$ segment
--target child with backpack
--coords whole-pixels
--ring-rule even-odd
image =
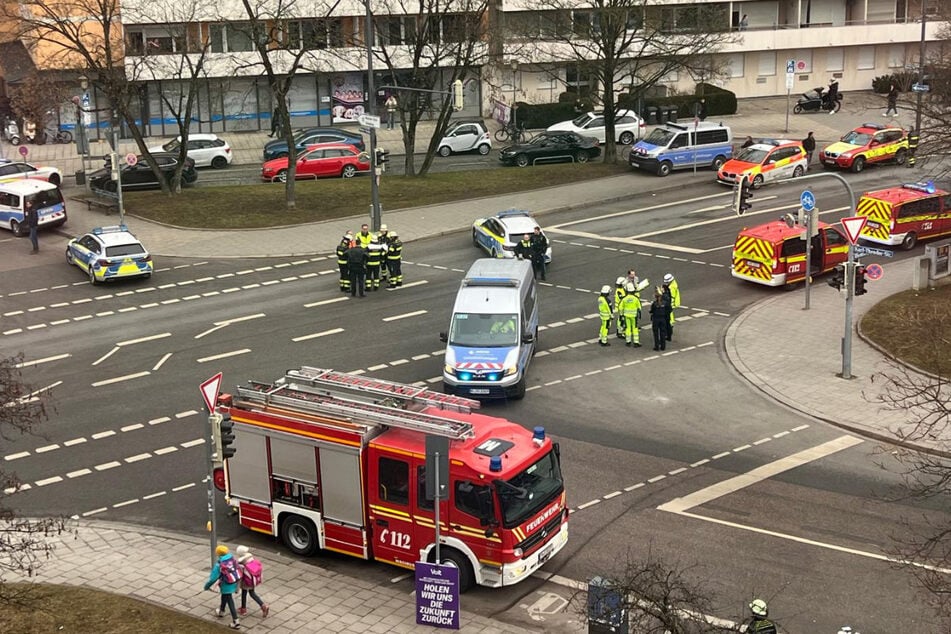
[[[237,563],[226,545],[218,545],[215,552],[218,558],[212,569],[208,579],[204,586],[204,590],[209,590],[217,582],[219,587],[220,597],[220,605],[215,614],[220,618],[224,616],[226,607],[228,608],[232,617],[231,629],[240,629],[240,623],[235,607],[233,595],[237,588],[240,580],[240,574]]]
[[[255,590],[263,582],[263,568],[260,562],[254,558],[247,546],[242,545],[237,548],[236,552],[238,556],[238,566],[240,571],[241,605],[239,612],[242,616],[247,614],[246,602],[248,594],[261,607],[262,617],[267,618],[269,611],[269,605],[263,602]]]

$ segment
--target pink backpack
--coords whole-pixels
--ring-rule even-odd
[[[242,583],[245,588],[254,588],[263,582],[263,569],[261,563],[255,559],[251,559],[242,565]]]

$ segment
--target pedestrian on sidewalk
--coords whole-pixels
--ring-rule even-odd
[[[266,618],[269,613],[269,605],[265,603],[256,592],[256,588],[263,582],[263,567],[259,561],[254,558],[247,546],[241,545],[236,550],[241,578],[240,584],[241,592],[241,605],[238,611],[241,616],[247,615],[246,603],[248,595],[259,605],[262,613],[262,618]]]
[[[233,594],[237,590],[240,575],[236,561],[229,551],[228,547],[224,545],[218,545],[215,551],[218,559],[212,568],[208,579],[204,586],[206,592],[217,582],[220,594],[220,604],[215,613],[218,618],[222,618],[225,614],[225,608],[227,607],[232,617],[231,629],[240,629],[240,623],[235,606]]]
[[[681,297],[678,284],[673,275],[667,272],[663,279],[663,291],[666,297],[670,310],[669,326],[666,335],[667,341],[672,341],[672,336],[675,320],[674,309],[681,306]]]
[[[38,237],[37,233],[38,227],[38,213],[34,206],[34,202],[28,199],[25,203],[24,214],[29,230],[29,235],[32,246],[31,254],[37,254],[39,250],[38,245]]]
[[[389,131],[394,129],[397,114],[398,106],[398,101],[394,93],[389,95],[385,102],[385,106],[387,113],[387,123]]]
[[[268,137],[279,137],[282,135],[281,131],[281,127],[279,114],[279,110],[276,106],[272,113],[271,124],[271,128]]]
[[[816,142],[814,136],[814,132],[810,131],[805,139],[802,140],[802,144],[807,156],[807,166],[811,165],[816,146]]]
[[[893,117],[898,117],[897,105],[898,91],[894,84],[890,84],[889,91],[887,95],[887,108],[883,116],[888,117],[891,111]]]

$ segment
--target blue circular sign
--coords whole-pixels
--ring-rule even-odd
[[[812,211],[815,207],[816,201],[814,196],[810,190],[806,190],[802,192],[800,199],[801,205],[805,211]]]

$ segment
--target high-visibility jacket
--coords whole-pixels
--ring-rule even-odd
[[[623,317],[628,318],[635,319],[641,309],[641,303],[637,294],[626,294],[621,301],[618,311]]]
[[[675,278],[670,282],[668,286],[671,299],[671,308],[675,308],[680,307],[681,303],[681,297],[678,284]]]
[[[369,232],[365,234],[361,232],[356,235],[355,240],[358,246],[365,248],[369,248],[370,245],[374,236]]]
[[[626,293],[625,289],[621,286],[616,286],[614,293],[614,306],[619,308],[624,297]]]
[[[380,267],[383,256],[383,249],[382,245],[375,243],[371,243],[368,249],[367,267]]]
[[[607,298],[603,295],[599,295],[598,300],[598,307],[600,318],[603,320],[610,320],[612,316],[612,310],[609,302]]]

